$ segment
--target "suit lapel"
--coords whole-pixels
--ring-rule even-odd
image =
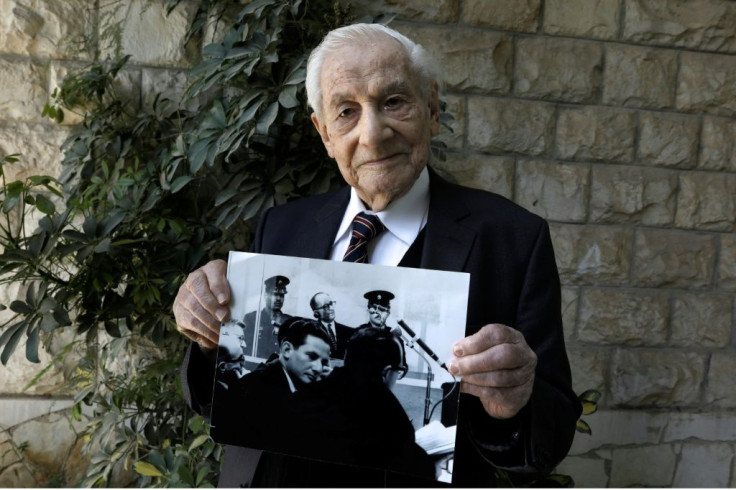
[[[441,178],[430,167],[430,202],[426,232],[421,262],[421,268],[454,271],[463,271],[476,237],[476,232],[461,223],[471,214],[460,193],[456,192],[455,187]]]
[[[304,228],[298,237],[295,244],[299,256],[311,258],[325,259],[329,258],[336,233],[341,221],[350,196],[349,186],[337,192],[335,196],[322,206],[314,209],[311,217],[306,219]]]

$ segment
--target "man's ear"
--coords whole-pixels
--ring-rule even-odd
[[[440,130],[440,113],[439,96],[438,94],[439,90],[437,82],[433,82],[432,86],[430,90],[429,99],[430,125],[431,135],[436,136]]]
[[[389,379],[390,373],[391,375],[392,367],[389,365],[387,365],[383,368],[382,373],[382,380],[384,385],[388,385]]]
[[[334,154],[328,131],[327,130],[326,125],[322,124],[317,117],[316,113],[312,112],[311,117],[312,122],[320,136],[327,152],[330,158],[334,158]]]
[[[319,320],[319,314],[315,311],[313,311],[313,314],[315,318]]]
[[[291,342],[285,340],[281,342],[280,348],[280,352],[283,357],[288,360],[293,352],[294,348]]]

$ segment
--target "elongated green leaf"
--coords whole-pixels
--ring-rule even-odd
[[[9,306],[12,311],[25,315],[32,314],[33,310],[28,304],[20,300],[13,300]]]
[[[3,349],[2,354],[0,354],[0,362],[5,365],[14,351],[22,335],[26,329],[24,324],[17,324],[15,328],[12,329],[8,339]],[[2,343],[0,340],[0,346]]]
[[[39,328],[34,328],[30,330],[30,331],[26,341],[26,359],[33,363],[39,363],[40,361],[38,356],[39,338]]]
[[[592,435],[592,430],[589,424],[586,422],[582,420],[578,420],[576,424],[576,429],[578,432],[585,433],[589,435]]]
[[[272,102],[268,107],[261,116],[260,116],[256,126],[257,131],[262,134],[267,134],[269,129],[275,120],[278,114],[279,108],[279,102]]]
[[[192,451],[206,442],[209,438],[208,434],[203,434],[194,439],[190,445],[188,449],[190,453]]]
[[[164,476],[162,472],[157,468],[153,465],[147,462],[143,461],[137,461],[134,465],[134,470],[138,473],[145,476],[156,477],[160,477]]]

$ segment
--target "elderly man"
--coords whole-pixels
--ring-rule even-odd
[[[251,251],[302,257],[361,260],[384,265],[398,265],[471,273],[465,337],[452,346],[454,357],[447,362],[450,371],[462,378],[453,484],[461,486],[494,485],[494,466],[525,472],[548,472],[564,458],[570,446],[581,407],[571,388],[570,371],[564,345],[560,307],[560,286],[547,222],[499,196],[450,184],[428,169],[431,137],[440,130],[437,71],[425,50],[404,36],[381,25],[354,25],[331,31],[310,56],[307,73],[308,99],[314,111],[312,119],[330,157],[334,158],[349,188],[272,208],[261,217]],[[202,351],[216,346],[220,321],[226,318],[230,291],[225,277],[226,263],[215,260],[189,275],[173,305],[179,330],[197,343],[188,357],[188,375],[205,370]],[[391,472],[366,474],[352,468],[340,470],[337,466],[282,459],[280,467],[264,452],[254,478],[250,478],[234,459],[243,461],[251,455],[243,452],[226,459],[220,483],[235,486],[241,484],[299,486],[406,486],[423,484],[397,479]]]
[[[355,331],[355,329],[346,325],[336,322],[335,301],[326,293],[322,292],[318,292],[310,299],[310,306],[316,319],[322,324],[329,334],[331,342],[331,356],[335,359],[344,359],[346,344]]]

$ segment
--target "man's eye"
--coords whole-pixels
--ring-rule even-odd
[[[388,99],[385,103],[386,107],[392,108],[396,107],[402,103],[401,99],[397,97],[393,97]]]
[[[344,109],[339,113],[338,117],[342,118],[347,117],[349,117],[353,112],[353,110],[349,108],[345,109]]]

